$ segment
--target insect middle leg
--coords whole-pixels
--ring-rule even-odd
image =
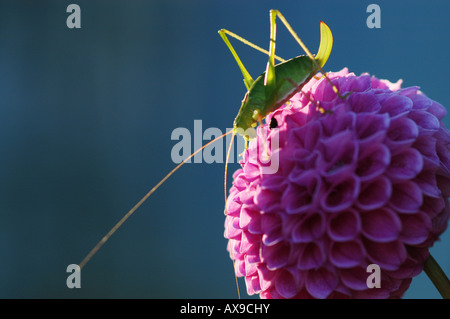
[[[309,95],[300,89],[299,91],[312,103],[313,103],[318,111],[323,114],[332,112],[333,111],[326,110],[321,107],[317,102],[318,101],[313,100]],[[288,78],[283,78],[282,81],[288,81],[293,87],[297,88],[297,86],[295,82],[292,79]]]

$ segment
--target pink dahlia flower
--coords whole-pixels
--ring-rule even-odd
[[[447,198],[450,194],[450,164],[449,155],[450,133],[441,121],[446,112],[442,105],[428,98],[415,87],[400,89],[401,81],[394,84],[365,74],[358,77],[344,69],[340,72],[327,74],[341,94],[352,93],[344,99],[339,98],[326,79],[313,79],[287,103],[266,118],[266,125],[258,128],[258,137],[251,142],[240,163],[242,168],[236,171],[226,206],[225,237],[229,239],[228,249],[235,262],[237,276],[244,276],[248,294],[260,294],[260,298],[400,298],[409,286],[413,277],[422,271],[429,249],[447,227],[450,211]],[[260,161],[254,149],[264,144],[279,160],[279,170],[273,174],[263,174],[262,169],[267,163]],[[366,281],[370,274],[366,270],[369,264],[378,264],[381,270],[381,288],[368,288]],[[277,136],[280,148],[270,150],[271,142]],[[316,101],[326,112],[319,112],[311,101]]]

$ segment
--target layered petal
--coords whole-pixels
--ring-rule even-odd
[[[447,198],[450,194],[450,133],[441,121],[447,112],[442,105],[428,98],[417,87],[401,88],[401,80],[395,83],[378,79],[367,74],[357,76],[345,69],[339,72],[326,74],[342,95],[351,92],[342,100],[327,79],[314,77],[289,101],[267,117],[267,123],[275,116],[278,126],[270,129],[267,124],[258,129],[258,137],[251,141],[240,163],[242,168],[236,171],[226,206],[225,237],[229,239],[228,249],[235,262],[237,276],[244,276],[248,294],[259,294],[261,298],[400,298],[408,288],[412,278],[421,272],[430,248],[447,227],[450,216],[450,206]],[[254,150],[263,149],[264,145],[270,148],[278,144],[278,149],[270,149],[271,156],[278,156],[279,170],[265,174],[263,168],[267,165]],[[369,264],[377,264],[381,270],[381,288],[372,289],[367,286]],[[326,111],[318,112],[317,106]]]

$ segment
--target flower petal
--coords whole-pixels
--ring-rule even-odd
[[[299,276],[295,276],[293,272],[292,272],[287,269],[282,269],[278,274],[275,281],[275,286],[276,290],[282,297],[287,298],[291,298],[295,296],[297,294],[299,287],[297,277]]]
[[[419,174],[423,167],[423,158],[419,152],[415,148],[404,149],[403,151],[392,156],[390,165],[386,172],[386,173],[390,178],[391,180],[396,181],[409,179],[413,179],[415,177]]]
[[[369,182],[364,183],[361,187],[361,191],[359,195],[356,203],[359,208],[363,210],[371,210],[379,208],[385,205],[389,200],[391,196],[392,191],[392,187],[391,183],[389,179],[383,176],[379,176],[379,177]]]
[[[416,183],[409,181],[403,181],[405,182],[397,183],[393,184],[393,188],[392,195],[390,203],[392,207],[396,210],[400,212],[407,213],[413,213],[417,212],[422,204],[423,199],[421,190]]]
[[[350,240],[354,238],[359,234],[361,227],[361,223],[359,215],[354,209],[350,209],[335,214],[329,219],[328,230],[328,234],[330,238],[338,242],[342,241],[346,241]]]
[[[289,244],[286,244],[281,242],[271,246],[262,245],[261,260],[266,263],[269,270],[274,270],[279,269],[287,265],[291,249]]]
[[[386,243],[375,242],[368,240],[364,242],[364,244],[370,260],[374,263],[379,265],[382,270],[386,271],[397,270],[404,261],[406,260],[407,254],[405,247],[400,241],[394,241]]]
[[[431,135],[439,129],[440,125],[440,123],[438,119],[432,114],[426,111],[422,110],[414,110],[409,113],[408,117],[411,119],[418,125],[419,129],[419,133],[422,135]]]
[[[316,298],[323,299],[327,298],[337,285],[338,283],[338,278],[336,274],[325,268],[321,268],[316,270],[309,270],[307,278],[306,276],[305,286],[307,290],[312,296]]]
[[[323,198],[321,204],[324,209],[329,212],[336,212],[344,210],[350,207],[353,203],[357,196],[359,192],[359,180],[353,176],[349,176],[343,181],[337,183],[331,186],[328,191]]]
[[[359,291],[368,289],[367,288],[367,278],[369,274],[367,272],[365,268],[359,267],[355,267],[353,268],[345,269],[341,269],[339,273],[339,277],[346,286],[353,290]]]
[[[361,214],[362,220],[362,232],[365,237],[374,241],[379,242],[389,242],[396,239],[401,231],[402,225],[401,221],[397,214],[391,210],[387,208],[381,208],[373,211],[365,212]]]
[[[385,100],[381,103],[381,108],[379,112],[382,114],[383,113],[388,113],[391,118],[399,117],[400,115],[404,115],[412,109],[413,103],[410,99],[404,96],[400,95],[391,95]]]
[[[406,244],[413,245],[417,245],[422,243],[428,238],[430,231],[432,227],[430,218],[424,213],[419,213],[413,214],[402,214],[400,217],[402,225],[402,230],[400,234],[399,239]]]
[[[298,258],[297,267],[298,269],[303,270],[315,269],[322,266],[326,259],[325,251],[321,244],[317,242],[311,242],[304,245]]]
[[[292,231],[292,241],[295,243],[301,243],[314,241],[316,239],[320,238],[325,231],[326,227],[326,221],[324,216],[320,213],[313,213],[308,216],[304,219],[299,221],[296,225]]]
[[[380,175],[385,171],[388,166],[390,162],[390,153],[389,149],[384,145],[380,144],[378,145],[374,145],[367,149],[362,149],[355,172],[362,182],[363,181],[370,180]]]
[[[398,148],[401,146],[408,145],[412,144],[419,135],[419,131],[418,127],[414,121],[408,118],[404,117],[399,117],[401,118],[392,119],[390,123],[389,129],[387,131],[387,135],[388,139],[387,144],[392,147],[392,149]]]
[[[387,114],[380,114],[362,113],[357,115],[356,121],[356,125],[355,129],[358,139],[361,140],[369,139],[373,135],[385,130],[389,127],[390,119]]]
[[[330,260],[332,263],[334,265],[341,268],[349,268],[359,266],[365,256],[365,251],[363,245],[357,239],[352,241],[342,242],[337,242],[333,243],[330,252]]]

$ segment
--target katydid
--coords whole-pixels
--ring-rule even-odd
[[[328,26],[322,20],[320,25],[321,31],[321,39],[318,54],[314,57],[297,35],[282,14],[277,10],[270,10],[270,16],[271,26],[270,35],[269,60],[267,64],[266,71],[254,81],[240,60],[227,38],[226,34],[234,36],[233,32],[223,29],[218,31],[235,58],[243,75],[245,84],[248,90],[244,97],[238,114],[234,122],[234,133],[240,133],[248,141],[252,136],[251,128],[256,126],[256,123],[262,120],[268,114],[277,109],[302,88],[325,64],[331,52],[333,39],[332,34]],[[277,14],[292,35],[307,54],[290,59],[275,66],[276,21]]]
[[[174,173],[194,156],[209,145],[231,133],[233,137],[237,133],[243,136],[247,143],[255,136],[254,127],[263,120],[265,116],[277,109],[296,93],[319,71],[325,74],[322,69],[330,55],[333,41],[331,31],[325,23],[321,21],[320,28],[321,39],[317,55],[313,56],[294,31],[282,14],[277,10],[270,10],[270,41],[269,52],[227,30],[221,29],[219,33],[236,60],[243,75],[247,90],[236,118],[234,122],[233,129],[209,142],[197,150],[181,162],[148,192],[97,244],[79,264],[81,270],[103,245],[142,204]],[[228,39],[226,34],[235,38],[257,50],[267,54],[269,58],[265,72],[254,81],[242,63]],[[299,56],[286,61],[275,55],[276,21],[277,15],[291,34],[307,54]],[[228,160],[232,145],[231,141],[229,148],[225,165],[225,203],[227,198],[226,180]],[[275,65],[275,59],[280,60],[281,64]],[[276,127],[277,123],[271,123],[270,127]],[[236,276],[236,283],[239,297],[239,289]],[[334,90],[338,93],[337,89],[333,86]]]

